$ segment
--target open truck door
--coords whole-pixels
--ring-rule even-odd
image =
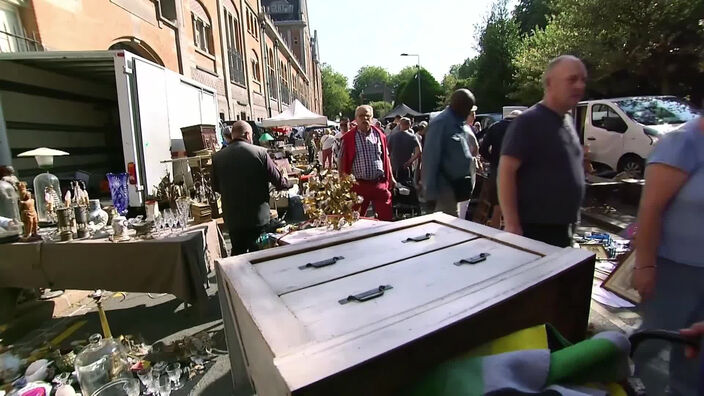
[[[171,138],[169,124],[169,110],[167,100],[167,75],[161,67],[139,58],[134,57],[133,61],[134,87],[132,91],[135,103],[136,121],[140,127],[135,129],[135,141],[142,149],[137,151],[138,162],[142,165],[137,167],[135,184],[137,191],[142,191],[147,195],[155,193],[154,188],[169,169],[168,164],[161,162],[171,158]]]

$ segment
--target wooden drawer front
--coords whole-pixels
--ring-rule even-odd
[[[374,268],[456,244],[478,238],[476,234],[434,222],[423,224],[380,235],[367,237],[358,240],[345,242],[316,250],[257,263],[253,267],[278,295],[284,294]],[[307,264],[329,259],[333,257],[345,257],[332,265],[316,268],[298,268]],[[417,242],[403,242],[408,238],[421,236],[427,233],[433,234],[429,239]]]
[[[287,307],[318,341],[329,339],[392,317],[396,321],[415,314],[425,305],[429,308],[445,297],[452,299],[449,295],[464,289],[462,295],[469,294],[513,275],[506,272],[542,257],[513,248],[491,240],[481,238],[427,254],[301,290],[285,294],[280,297]],[[392,289],[385,291],[383,296],[363,302],[353,301],[342,305],[338,300],[381,286],[390,285]],[[475,256],[483,253],[490,253],[485,261],[475,264],[454,265],[457,261]]]

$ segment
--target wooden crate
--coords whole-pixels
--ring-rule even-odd
[[[578,249],[562,249],[440,213],[436,213],[365,230],[353,231],[316,241],[217,260],[220,297],[235,386],[240,388],[252,385],[257,395],[342,394],[369,395],[397,393],[439,363],[481,343],[529,326],[549,322],[574,342],[584,338],[587,327],[594,263],[594,254]],[[357,302],[352,296],[376,289],[378,297]],[[474,264],[454,264],[483,253],[489,254],[484,261]],[[334,264],[318,268],[308,263],[316,263],[333,257],[345,257]],[[417,241],[408,240],[418,236],[428,238]],[[380,292],[379,286],[392,287]]]

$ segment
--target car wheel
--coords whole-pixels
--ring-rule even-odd
[[[634,156],[627,156],[622,159],[620,164],[619,171],[620,172],[628,173],[639,178],[643,176],[644,170],[644,161],[640,157]]]

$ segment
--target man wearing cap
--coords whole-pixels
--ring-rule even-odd
[[[351,174],[357,179],[353,190],[364,199],[359,208],[360,215],[365,216],[370,204],[373,204],[380,221],[392,221],[391,192],[395,185],[395,181],[392,174],[392,169],[388,153],[387,141],[383,131],[372,124],[373,110],[369,105],[358,106],[355,112],[356,121],[358,126],[351,130],[342,137],[342,142],[340,164],[340,173],[345,174]]]
[[[454,216],[458,216],[458,199],[468,199],[457,195],[458,191],[467,192],[467,180],[471,175],[471,169],[476,153],[470,148],[477,145],[474,136],[465,122],[475,103],[474,95],[468,89],[459,89],[452,94],[449,107],[436,116],[429,124],[425,139],[422,158],[422,183],[426,200],[435,202],[435,210],[444,212]]]

